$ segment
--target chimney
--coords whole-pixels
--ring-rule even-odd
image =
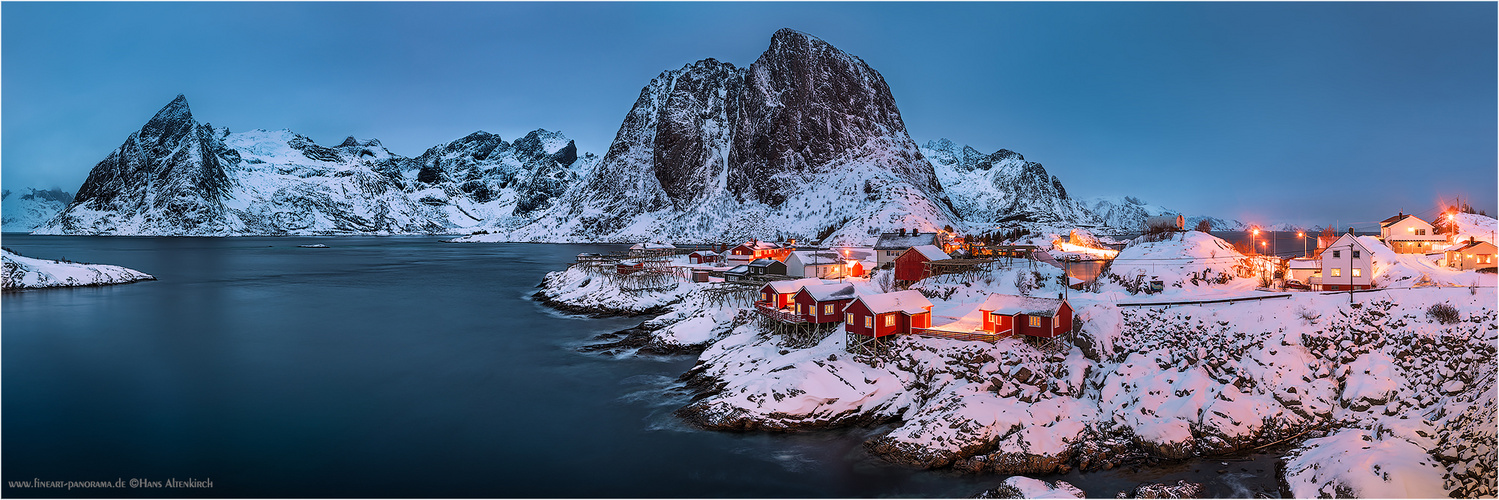
[[[905,228],[899,228],[899,233],[897,233],[901,236],[905,236],[906,232]]]
[[[1351,227],[1348,228],[1348,233],[1349,235],[1353,235],[1354,233],[1354,229]]]
[[[911,233],[913,237],[914,236],[919,236],[919,229],[917,228],[913,228]]]

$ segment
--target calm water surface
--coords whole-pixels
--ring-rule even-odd
[[[563,268],[579,252],[617,249],[598,245],[450,244],[428,237],[254,238],[151,238],[45,237],[5,234],[2,244],[27,256],[122,265],[156,275],[159,281],[107,287],[30,291],[0,296],[3,480],[213,479],[212,490],[2,490],[7,496],[270,496],[771,497],[966,496],[997,485],[1004,477],[912,470],[887,464],[864,453],[860,443],[879,429],[777,435],[706,432],[684,427],[670,413],[689,400],[673,379],[693,365],[694,357],[618,359],[578,353],[574,349],[598,333],[634,326],[640,319],[590,319],[564,316],[529,300],[544,272]],[[1215,494],[1242,496],[1273,489],[1273,456],[1251,455],[1221,466],[1218,461],[1191,461],[1164,467],[1047,477],[1072,481],[1096,497],[1145,481],[1185,478],[1208,482]],[[327,244],[327,249],[298,248],[311,243]]]

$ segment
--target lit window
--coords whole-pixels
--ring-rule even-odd
[[[824,306],[824,314],[830,315],[834,313],[832,304],[828,304]]]
[[[1031,327],[1040,327],[1041,325],[1040,321],[1040,317],[1034,316],[1029,316],[1028,319],[1029,319],[1028,324]]]
[[[802,314],[802,305],[800,304],[796,304],[795,307],[795,314],[799,314],[798,315]]]
[[[1341,275],[1341,268],[1335,268],[1331,269],[1331,277],[1340,277]]]
[[[872,324],[872,317],[865,317],[865,328],[873,328]]]
[[[769,302],[769,298],[767,293],[762,292],[761,295],[761,300]]]
[[[845,318],[846,323],[853,324],[854,322],[854,318],[852,313],[846,313]]]
[[[891,327],[895,325],[895,314],[891,314],[884,317],[884,326]]]
[[[1352,271],[1352,277],[1361,277],[1361,269],[1357,268],[1353,268]]]

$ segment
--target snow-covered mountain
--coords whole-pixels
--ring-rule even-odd
[[[1105,196],[1089,198],[1083,202],[1098,220],[1100,225],[1126,231],[1137,231],[1144,226],[1145,220],[1149,217],[1167,215],[1182,215],[1179,211],[1151,204],[1133,196]],[[1195,215],[1193,216],[1184,216],[1186,229],[1193,229],[1202,221],[1206,220],[1214,231],[1242,231],[1246,225],[1237,220],[1227,220],[1209,216]]]
[[[463,239],[469,241],[624,241],[649,239],[727,241],[776,235],[822,240],[826,243],[871,243],[871,233],[905,226],[930,231],[958,221],[931,166],[908,135],[883,76],[858,59],[813,36],[784,28],[773,35],[769,48],[746,70],[710,58],[664,72],[645,86],[600,164],[550,210],[528,225],[493,228],[492,233]]]
[[[0,230],[7,232],[30,232],[61,212],[73,200],[73,195],[60,189],[40,190],[28,187],[24,192],[13,192],[7,189],[0,193],[3,205],[0,209]]]
[[[524,215],[546,206],[595,161],[592,155],[579,156],[573,143],[558,133],[538,130],[510,144],[484,131],[432,149],[414,159],[389,153],[378,141],[349,138],[331,149],[288,130],[232,133],[194,120],[184,96],[178,96],[94,168],[67,208],[36,231],[43,234],[180,235],[369,234],[450,233],[494,218]]]
[[[947,138],[927,142],[920,150],[931,162],[945,192],[951,199],[958,216],[966,222],[994,224],[1036,222],[1074,224],[1091,224],[1094,218],[1085,205],[1069,197],[1060,180],[1046,171],[1041,164],[1025,160],[1021,154],[1002,149],[988,155],[966,145],[960,147]]]

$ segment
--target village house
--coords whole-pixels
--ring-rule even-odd
[[[1304,258],[1293,258],[1288,260],[1288,278],[1308,285],[1314,276],[1321,276],[1321,264],[1318,259]]]
[[[654,242],[643,242],[631,246],[629,250],[629,254],[631,258],[666,256],[672,255],[676,252],[676,247],[670,243]]]
[[[1073,326],[1073,309],[1065,299],[1040,298],[998,294],[990,294],[978,308],[982,316],[982,330],[1000,336],[1020,334],[1036,337],[1051,338],[1070,331]]]
[[[793,295],[794,312],[806,322],[819,325],[838,323],[844,319],[843,313],[847,305],[853,301],[856,297],[855,291],[852,285],[839,283],[831,284],[808,284],[803,286],[801,290]]]
[[[1492,243],[1470,238],[1467,242],[1445,251],[1445,266],[1462,270],[1470,270],[1486,268],[1496,268],[1495,256],[1497,247]]]
[[[1368,249],[1355,237],[1351,229],[1323,249],[1320,258],[1321,277],[1313,276],[1311,284],[1313,290],[1330,291],[1362,290],[1371,288],[1372,270],[1372,256]]]
[[[752,240],[728,250],[727,260],[731,263],[745,264],[756,259],[784,259],[786,254],[789,250],[775,243]]]
[[[793,303],[794,295],[805,286],[823,284],[822,280],[813,278],[805,278],[794,280],[779,280],[766,283],[761,289],[756,305],[758,307],[766,307],[772,309],[785,309]]]
[[[692,264],[711,264],[720,262],[722,258],[721,254],[710,250],[700,250],[688,254],[688,262]]]
[[[819,251],[793,251],[789,253],[784,262],[787,268],[787,275],[801,277],[836,278],[851,276],[859,276],[863,274],[862,266],[855,260],[846,258],[839,252],[828,250]]]
[[[906,249],[894,262],[894,277],[897,282],[911,283],[926,278],[928,273],[926,262],[946,260],[951,258],[939,248],[932,245],[919,245]]]
[[[890,336],[911,333],[912,328],[930,328],[932,303],[918,291],[907,290],[873,295],[860,295],[844,308],[845,329],[848,336],[846,347],[850,352],[873,352],[878,350]]]
[[[882,267],[889,263],[893,262],[908,249],[915,246],[926,245],[936,246],[940,243],[936,232],[922,233],[914,229],[908,232],[903,228],[893,233],[881,233],[874,248],[876,253],[876,266]]]
[[[1413,215],[1401,213],[1381,222],[1380,232],[1382,241],[1393,250],[1398,253],[1428,253],[1433,251],[1433,246],[1446,242],[1446,237],[1438,234],[1434,226],[1426,221]]]
[[[642,262],[633,260],[625,260],[616,264],[616,273],[622,275],[629,275],[643,270],[644,266]]]

